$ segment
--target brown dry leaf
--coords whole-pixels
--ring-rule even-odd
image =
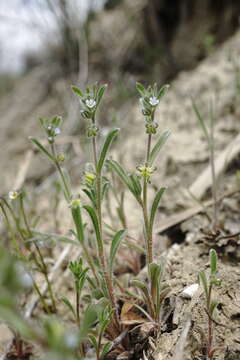
[[[125,325],[130,325],[139,324],[143,323],[147,321],[147,319],[142,317],[136,313],[136,308],[135,308],[133,303],[125,302],[123,305],[121,312],[121,323]]]

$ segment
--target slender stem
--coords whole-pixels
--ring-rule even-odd
[[[91,270],[96,281],[97,285],[100,285],[98,276],[97,275],[93,261],[91,256],[86,246],[84,245],[86,244],[82,244],[82,247],[87,260],[87,262]]]
[[[146,236],[146,243],[147,259],[147,263],[148,267],[153,261],[153,252],[152,235],[152,231],[150,227],[148,213],[148,181],[145,177],[143,180],[143,200],[142,204],[144,220]],[[149,160],[151,148],[151,144],[152,136],[150,133],[148,136],[147,150],[146,155],[146,161],[145,165],[148,166],[149,164]]]
[[[211,318],[208,314],[208,337],[207,351],[207,355],[208,359],[212,359],[212,355],[211,353],[212,349],[213,335],[213,323]],[[211,298],[212,290],[212,285],[210,282],[209,289],[207,300],[207,305],[208,313],[209,315],[210,313]]]
[[[42,266],[42,272],[46,281],[48,289],[52,304],[53,308],[53,311],[56,311],[56,304],[53,293],[51,284],[48,277],[48,270],[44,259],[41,253],[40,249],[36,243],[34,244],[40,259]]]
[[[48,277],[48,271],[47,266],[41,252],[39,247],[35,241],[34,244],[40,260],[42,271],[43,274],[47,284],[49,293],[54,311],[56,311],[56,305],[53,293],[51,284]],[[30,238],[33,237],[33,234],[29,225],[26,214],[24,205],[23,196],[24,195],[20,194],[20,203],[21,211],[23,216],[24,222],[28,232],[28,235]],[[36,258],[34,257],[36,262],[38,263]]]
[[[150,154],[151,148],[151,146],[152,134],[149,134],[148,137],[147,153],[146,158],[146,165],[148,165],[149,161]]]
[[[75,284],[76,298],[76,311],[77,321],[77,325],[80,326],[80,296],[77,284]]]
[[[71,191],[69,188],[64,175],[61,167],[57,160],[56,161],[55,159],[54,163],[56,167],[62,181],[64,188],[66,196],[68,202],[70,202],[70,201],[72,197]],[[83,244],[82,243],[82,247],[87,260],[87,262],[97,282],[97,284],[99,284],[99,280],[95,270],[95,268],[91,257],[86,246]],[[56,159],[57,155],[56,153],[55,144],[51,144],[51,148],[52,154],[54,157]]]
[[[51,313],[49,309],[49,307],[45,301],[44,297],[41,293],[39,288],[34,279],[32,278],[34,288],[36,291],[38,295],[43,307],[48,314],[50,314]]]
[[[17,217],[15,215],[13,210],[6,200],[2,197],[1,199],[8,209],[11,214],[12,217],[15,223],[17,231],[18,231],[23,241],[24,243],[25,241],[25,235],[24,235],[22,230],[20,226],[19,225],[19,221]]]
[[[64,175],[61,166],[60,167],[59,163],[56,158],[56,156],[55,143],[51,144],[51,148],[52,154],[54,157],[54,163],[59,173],[60,177],[61,178],[64,189],[65,194],[68,202],[70,202],[71,198],[71,192],[69,188]]]
[[[99,172],[97,168],[98,163],[97,158],[97,151],[96,140],[94,136],[92,139],[92,145],[94,162],[96,175],[96,186],[97,208],[97,213],[99,225],[100,235],[100,245],[98,246],[99,258],[102,271],[103,275],[108,291],[109,295],[109,299],[114,310],[114,317],[116,329],[119,330],[119,320],[117,311],[117,307],[115,297],[112,280],[112,278],[108,271],[107,263],[104,248],[103,238],[102,225],[102,178],[101,171]]]
[[[21,253],[20,249],[20,245],[19,245],[17,240],[13,229],[11,223],[9,219],[6,211],[2,203],[0,201],[0,206],[6,222],[9,233],[13,234],[12,235],[12,240],[13,248],[15,248],[19,254]]]

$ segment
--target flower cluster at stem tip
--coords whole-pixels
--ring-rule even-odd
[[[169,87],[169,85],[164,85],[159,91],[156,83],[152,86],[149,86],[146,90],[143,85],[139,83],[136,84],[137,89],[141,96],[139,100],[141,106],[141,110],[145,118],[145,122],[146,132],[148,134],[156,134],[157,132],[158,124],[154,121],[154,117],[155,113],[157,107],[160,103],[161,98],[164,96]]]
[[[40,118],[39,120],[41,124],[41,125],[45,132],[49,143],[52,144],[55,142],[55,137],[59,135],[60,135],[61,132],[60,127],[62,122],[62,118],[60,116],[56,116],[51,119]]]
[[[141,177],[142,177],[148,181],[149,181],[150,178],[152,174],[156,171],[156,167],[153,167],[145,165],[141,165],[137,167],[137,169],[139,172]]]

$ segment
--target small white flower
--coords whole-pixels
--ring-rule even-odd
[[[10,191],[8,195],[8,196],[10,200],[14,200],[17,199],[20,193],[17,191]]]
[[[159,100],[154,96],[152,97],[150,97],[149,100],[150,105],[155,106],[157,106],[159,104]]]
[[[97,102],[93,99],[87,99],[85,104],[86,104],[87,107],[91,109],[95,107],[96,103]]]
[[[58,128],[55,128],[54,131],[54,135],[56,136],[60,134],[61,132],[62,131]]]

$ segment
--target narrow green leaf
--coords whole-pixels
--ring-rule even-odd
[[[141,196],[142,188],[141,184],[137,175],[135,174],[131,174],[129,177],[132,183],[136,196],[136,197],[140,197]]]
[[[56,160],[54,158],[46,148],[46,147],[41,144],[35,137],[29,137],[29,140],[35,144],[41,152],[42,152],[52,161]]]
[[[107,87],[107,84],[106,84],[102,86],[101,86],[99,90],[98,89],[97,98],[97,104],[99,104],[104,94]]]
[[[171,133],[169,130],[165,130],[160,136],[157,142],[153,148],[150,154],[149,161],[149,165],[152,166],[160,151],[163,145],[164,145]]]
[[[93,226],[95,231],[96,237],[97,242],[99,249],[102,249],[102,244],[100,230],[98,219],[95,211],[91,206],[87,205],[85,205],[84,208],[88,213],[92,221]]]
[[[155,287],[157,288],[161,279],[161,265],[159,265],[155,263],[151,263],[149,266],[151,280],[151,284]]]
[[[113,140],[116,136],[118,133],[120,129],[115,129],[108,133],[108,134],[103,145],[100,155],[97,167],[97,172],[100,174],[106,158],[107,153],[111,144]]]
[[[76,316],[75,311],[70,301],[64,296],[63,295],[60,299],[67,307],[72,313],[74,316],[74,317]]]
[[[159,91],[158,94],[157,98],[159,99],[164,96],[165,96],[165,95],[167,92],[170,86],[167,84],[163,86],[162,86]]]
[[[82,190],[88,197],[90,200],[94,208],[96,208],[96,198],[93,192],[85,188],[85,189]]]
[[[210,307],[209,311],[211,316],[213,315],[214,311],[219,304],[219,301],[213,300],[210,305]]]
[[[209,252],[210,257],[210,261],[211,275],[215,275],[217,272],[217,254],[215,250],[214,249],[210,249],[210,254]]]
[[[108,163],[117,174],[120,178],[123,183],[127,186],[130,191],[134,196],[137,200],[139,203],[139,199],[136,195],[134,187],[131,180],[125,171],[117,161],[113,160],[108,160]]]
[[[82,220],[82,216],[80,206],[76,206],[78,207],[72,207],[71,209],[72,215],[76,229],[77,234],[77,238],[82,245],[84,242],[84,226]]]
[[[85,311],[81,326],[79,335],[81,343],[83,341],[84,341],[87,336],[89,331],[97,319],[97,312],[96,305],[89,305]]]
[[[150,228],[153,229],[154,221],[159,204],[163,194],[167,188],[163,187],[156,193],[151,209],[150,220]]]
[[[110,271],[112,274],[114,260],[118,249],[122,240],[123,240],[126,233],[126,230],[121,230],[117,232],[113,238],[110,251],[110,258],[109,265]]]
[[[209,136],[207,128],[204,120],[201,114],[197,105],[193,99],[192,97],[192,106],[198,121],[200,126],[202,129],[206,138],[208,141],[209,143]]]
[[[97,352],[98,344],[97,340],[95,336],[91,334],[89,334],[88,337],[91,343],[95,350],[95,352],[96,350]]]
[[[103,359],[111,349],[112,345],[112,344],[113,343],[109,342],[105,344],[104,345],[101,352],[101,359]]]
[[[141,83],[137,82],[136,83],[136,88],[140,94],[140,95],[144,96],[145,92],[145,88],[144,87]]]
[[[203,286],[203,287],[206,297],[208,297],[208,284],[205,272],[204,271],[200,271],[202,272],[199,272],[199,278]]]
[[[83,97],[84,96],[82,92],[79,88],[75,86],[71,86],[72,89],[74,93],[80,97]]]

